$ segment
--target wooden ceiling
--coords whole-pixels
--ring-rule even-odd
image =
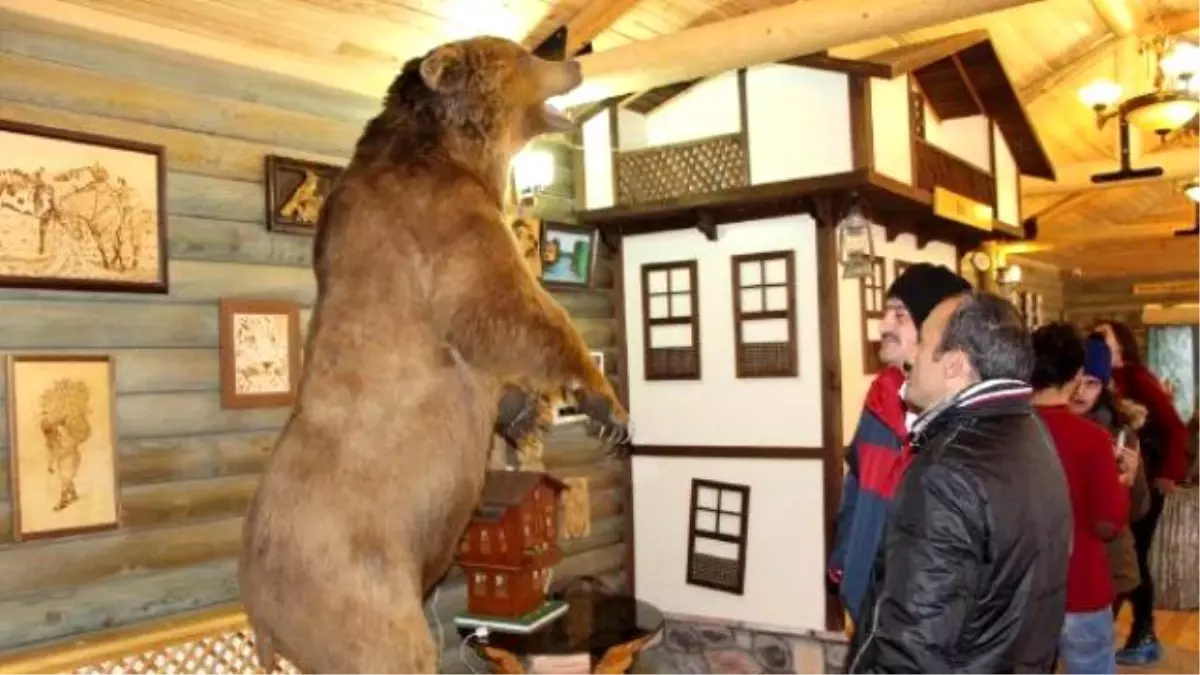
[[[570,50],[587,41],[600,51],[787,3],[792,0],[334,0],[0,0],[0,6],[138,39],[159,31],[163,40],[192,43],[188,49],[268,69],[302,73],[310,78],[337,81],[352,77],[357,89],[382,92],[398,64],[444,41],[482,33],[502,35],[535,46],[562,25],[570,26]],[[987,30],[1009,76],[1013,79],[1044,146],[1061,178],[1064,167],[1083,162],[1109,162],[1117,168],[1117,130],[1114,122],[1099,130],[1092,112],[1079,103],[1077,88],[1098,75],[1127,82],[1130,36],[1160,27],[1196,37],[1196,0],[1041,0],[995,13],[835,48],[832,57],[856,58],[939,37],[975,30]],[[1169,233],[1192,226],[1195,206],[1181,193],[1179,179],[1105,188],[1091,187],[1023,195],[1024,214],[1038,216],[1040,242],[1025,254],[1087,277],[1170,271],[1200,273],[1200,254],[1196,237],[1176,238]],[[1192,153],[1187,169],[1198,164],[1196,135],[1182,134],[1168,141],[1168,149]],[[1158,138],[1139,139],[1144,153],[1160,152]]]

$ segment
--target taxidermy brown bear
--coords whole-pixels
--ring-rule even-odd
[[[306,361],[294,410],[279,438],[245,520],[239,576],[244,607],[257,639],[259,657],[269,668],[277,653],[305,672],[374,673],[435,672],[438,656],[423,611],[423,600],[454,561],[457,544],[480,497],[492,434],[505,396],[504,416],[520,417],[522,392],[531,400],[546,392],[567,390],[605,433],[628,429],[628,417],[567,314],[528,272],[503,215],[504,186],[511,157],[536,135],[569,129],[570,122],[544,102],[581,84],[579,63],[543,61],[507,39],[478,38],[444,45],[406,64],[387,92],[382,112],[366,125],[352,159],[323,207],[313,253],[318,292],[306,343]]]

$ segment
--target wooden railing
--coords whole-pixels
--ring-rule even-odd
[[[144,673],[177,673],[184,675],[207,673],[265,674],[255,655],[253,636],[239,603],[234,602],[191,613],[108,631],[94,633],[81,638],[0,655],[0,673],[71,673],[75,674]],[[270,673],[299,673],[289,664],[282,660]]]
[[[991,175],[968,162],[919,137],[915,143],[916,186],[931,192],[938,186],[962,196],[986,205],[993,205],[995,201],[995,181]]]
[[[668,200],[691,195],[716,193],[749,185],[749,155],[744,136],[741,132],[667,145],[617,152],[614,157],[614,179],[617,204],[623,206]]]

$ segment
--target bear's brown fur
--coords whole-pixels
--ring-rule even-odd
[[[245,520],[239,575],[243,604],[265,661],[278,653],[306,672],[434,672],[438,657],[422,609],[423,600],[450,567],[459,540],[482,489],[486,458],[502,394],[514,387],[527,392],[570,391],[592,418],[624,430],[628,417],[566,313],[526,270],[501,208],[510,158],[536,135],[565,128],[566,120],[542,103],[580,84],[578,63],[542,61],[507,39],[478,38],[444,45],[407,64],[388,90],[381,113],[366,126],[353,158],[324,205],[313,253],[318,292],[307,338],[305,367],[295,408],[279,438]]]

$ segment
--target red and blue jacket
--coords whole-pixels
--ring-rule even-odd
[[[912,457],[905,420],[906,407],[899,391],[906,378],[900,367],[888,366],[875,377],[866,394],[862,413],[854,435],[846,450],[847,469],[836,524],[834,543],[829,562],[829,575],[839,586],[843,605],[857,624],[861,615],[876,555],[882,540],[894,493]]]

